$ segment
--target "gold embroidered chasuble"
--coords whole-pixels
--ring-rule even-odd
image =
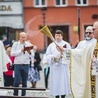
[[[94,59],[93,60],[92,68],[91,68],[91,96],[92,96],[92,98],[97,98],[98,96],[96,95],[96,87],[97,85],[96,85],[96,79],[98,76],[95,75],[92,75],[92,70],[94,70],[94,66],[96,66],[96,63],[98,63],[98,40],[94,49],[93,56]],[[95,69],[96,72],[97,70]],[[98,64],[97,64],[98,65]],[[98,66],[97,67],[98,67]],[[96,67],[95,67],[96,68]]]
[[[94,49],[96,45],[96,39],[95,42],[94,41],[91,45],[87,45],[89,46],[83,49],[71,49],[73,50],[67,52],[70,52],[70,57],[69,55],[70,61],[70,85],[73,97],[74,98],[97,98],[98,96],[96,97],[92,97],[92,92],[91,94],[92,89],[91,84],[92,84],[91,79],[91,62],[93,55],[93,51],[96,49]],[[64,54],[66,57],[66,52]]]

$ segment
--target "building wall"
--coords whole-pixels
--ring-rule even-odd
[[[23,11],[22,0],[16,0],[18,1],[10,0],[0,0],[0,40],[3,40],[4,37],[8,37],[7,38],[11,45],[12,45],[13,42],[18,40],[19,38],[19,36],[18,36],[21,31],[23,31],[24,26]]]
[[[88,6],[76,6],[75,4],[75,0],[68,0],[67,5],[67,7],[55,7],[54,2],[54,0],[47,0],[47,8],[45,17],[46,25],[50,26],[59,25],[67,25],[69,26],[69,30],[68,35],[69,33],[69,38],[68,42],[72,44],[72,46],[76,46],[75,45],[79,39],[78,32],[73,30],[74,28],[74,27],[78,25],[78,15],[77,11],[79,10],[77,10],[79,7],[80,11],[80,40],[83,40],[84,38],[84,30],[85,32],[84,27],[86,25],[93,25],[94,21],[98,20],[98,18],[96,19],[92,19],[92,15],[94,14],[98,14],[98,6],[95,4],[97,4],[97,0],[88,0]],[[41,8],[38,8],[34,7],[34,0],[28,0],[30,1],[24,0],[24,15],[25,25],[27,24],[29,20],[34,18],[34,20],[30,25],[29,27],[33,34],[34,32],[35,34],[36,35],[32,34],[30,34],[35,36],[29,36],[29,38],[32,43],[37,45],[39,50],[43,50],[44,48],[44,35],[39,32],[39,27],[43,25],[43,18]],[[37,31],[37,33],[35,32],[32,31]]]

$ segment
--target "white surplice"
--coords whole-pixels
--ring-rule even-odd
[[[70,73],[71,73],[70,77],[71,81],[70,81],[72,93],[73,94],[73,98],[92,98],[91,95],[91,81],[90,76],[91,76],[90,72],[91,68],[91,61],[93,57],[93,52],[96,45],[97,40],[96,42],[96,40],[94,41],[89,45],[86,47],[82,49],[73,49],[69,52],[71,52],[71,55],[70,62],[71,60],[70,65]],[[96,98],[98,98],[98,76],[96,76]],[[63,53],[66,54],[66,53],[67,52]]]
[[[90,44],[94,42],[94,41],[97,39],[93,38],[90,40],[86,40],[80,41],[76,48],[79,49],[85,48],[86,47]]]
[[[56,45],[53,43],[51,43],[48,47],[46,53],[47,58],[49,59],[50,71],[50,94],[54,96],[59,95],[63,95],[72,93],[70,92],[69,77],[69,65],[63,60],[65,59],[61,59],[57,62],[53,62],[55,61],[51,58],[54,57],[58,59],[60,58],[60,52],[56,49]],[[71,49],[71,48],[70,44],[62,40],[61,42],[55,42],[60,46],[64,46],[66,43],[66,47],[69,49]]]
[[[6,64],[9,62],[8,59],[4,46],[2,42],[0,40],[0,86],[4,86],[4,85],[3,72],[6,71],[7,71],[7,69]]]

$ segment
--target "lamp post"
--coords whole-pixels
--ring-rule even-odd
[[[47,8],[46,7],[42,7],[41,9],[43,18],[43,26],[47,25],[46,24],[46,12]],[[46,51],[47,43],[47,38],[44,34],[44,53]]]
[[[79,42],[80,40],[80,8],[78,8],[78,30]]]
[[[43,18],[43,26],[45,26],[46,20],[45,22],[46,18],[45,15],[46,17],[46,12],[47,8],[46,7],[42,7],[41,9]]]

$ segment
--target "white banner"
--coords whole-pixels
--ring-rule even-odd
[[[0,26],[7,27],[18,28],[16,29],[20,28],[19,29],[24,27],[23,23],[23,19],[22,16],[0,16]]]
[[[0,15],[6,15],[9,14],[7,15],[12,14],[22,14],[22,3],[20,2],[0,2]]]

